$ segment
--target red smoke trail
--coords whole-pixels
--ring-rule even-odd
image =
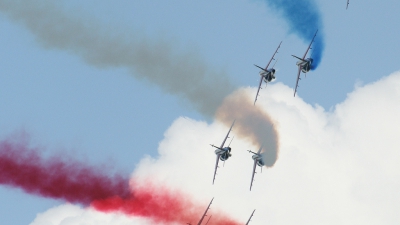
[[[92,207],[98,211],[107,212],[120,212],[130,215],[146,217],[156,223],[170,223],[174,222],[184,224],[188,222],[195,223],[199,220],[206,207],[206,203],[202,206],[194,204],[192,201],[188,200],[188,196],[177,191],[171,191],[159,185],[150,185],[150,183],[136,189],[133,193],[129,186],[129,177],[118,174],[115,175],[104,173],[104,168],[89,166],[81,162],[75,160],[62,158],[58,156],[43,159],[37,149],[31,149],[25,144],[19,144],[8,140],[0,141],[0,184],[21,189],[28,193],[48,198],[57,199]],[[235,225],[240,223],[235,222],[220,213],[216,214],[213,213],[213,224]]]
[[[105,199],[114,196],[120,196],[125,197],[130,195],[129,183],[129,179],[120,175],[110,175],[104,174],[102,168],[96,168],[85,165],[81,162],[75,161],[71,159],[62,159],[61,156],[55,157],[51,157],[46,160],[42,158],[37,150],[33,149],[29,149],[26,145],[14,143],[9,141],[2,141],[0,144],[0,184],[20,188],[28,193],[45,197],[64,200],[73,203],[78,203],[86,205],[97,199]]]
[[[163,224],[171,222],[186,224],[186,223],[197,224],[206,209],[209,199],[201,205],[194,205],[188,198],[188,196],[175,190],[166,190],[168,189],[155,185],[150,182],[145,185],[135,187],[135,191],[130,198],[124,199],[119,197],[115,197],[105,200],[94,201],[91,206],[97,210],[105,212],[114,211],[118,211],[128,215],[136,215],[151,218],[154,222]],[[230,225],[235,225],[242,224],[235,221],[220,213],[216,213],[213,204],[207,215],[213,215],[211,224]]]

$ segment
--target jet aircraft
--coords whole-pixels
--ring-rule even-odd
[[[226,161],[230,156],[231,158],[231,148],[229,143],[228,147],[224,147],[224,145],[228,137],[231,130],[234,125],[235,121],[234,120],[227,134],[220,147],[216,146],[211,144],[211,146],[216,148],[215,152],[216,156],[216,161],[215,170],[213,178],[213,185],[214,183],[216,174],[218,166],[219,160],[224,161]]]
[[[294,92],[294,96],[295,96],[297,91],[298,85],[298,83],[300,79],[300,74],[301,72],[305,73],[305,77],[306,75],[306,73],[310,71],[313,60],[314,59],[310,58],[305,59],[309,50],[311,49],[311,46],[314,41],[315,37],[317,34],[318,30],[317,30],[314,36],[303,57],[301,58],[294,55],[291,55],[294,57],[300,60],[295,64],[298,66],[298,72],[295,89]]]
[[[252,185],[254,180],[254,176],[256,172],[256,167],[257,165],[261,167],[261,172],[262,170],[262,168],[265,164],[263,160],[262,153],[261,154],[262,147],[263,146],[261,146],[257,153],[253,152],[249,150],[247,151],[254,154],[253,155],[252,158],[254,162],[253,166],[253,170],[251,179],[250,190],[251,192]]]
[[[275,63],[274,66],[270,69],[268,69],[269,66],[273,59],[274,61],[275,59],[274,57],[281,45],[282,41],[281,41],[275,52],[265,68],[259,67],[261,66],[256,65],[254,65],[262,70],[259,73],[261,77],[260,80],[257,92],[254,103],[254,106],[256,102],[261,88],[262,82],[264,80],[266,84],[274,79],[275,79],[275,68],[274,70]]]
[[[209,211],[210,206],[212,203],[213,199],[212,199],[208,206],[203,215],[197,224],[197,225],[201,225],[202,222],[207,215],[206,216],[208,209]],[[208,223],[211,217],[211,215],[207,222],[206,225]],[[186,224],[190,225],[192,224],[188,223]]]
[[[347,4],[346,9],[347,11],[349,4],[349,0],[347,0]]]
[[[251,220],[252,217],[255,211],[254,209],[249,219],[245,225],[248,225]]]

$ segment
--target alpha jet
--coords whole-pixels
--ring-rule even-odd
[[[209,209],[212,203],[213,199],[212,199],[204,213],[203,216],[202,216],[197,224],[197,225],[201,225],[201,224],[206,216],[207,216],[207,212]],[[209,220],[210,220],[211,216],[210,216],[206,224],[208,224]],[[186,224],[190,225],[192,224],[188,223]]]
[[[312,58],[306,58],[308,52],[311,48],[311,46],[314,41],[315,37],[317,34],[318,30],[317,30],[303,57],[301,58],[294,55],[291,55],[294,57],[300,60],[295,64],[298,66],[298,72],[295,89],[294,92],[294,96],[295,96],[297,91],[298,85],[298,83],[300,79],[300,74],[302,71],[305,75],[306,77],[306,73],[310,71],[313,60]]]
[[[218,164],[221,159],[221,161],[225,161],[227,160],[232,156],[231,151],[232,150],[230,146],[230,144],[226,147],[224,147],[224,145],[226,141],[229,136],[230,131],[231,131],[233,126],[234,126],[235,121],[234,121],[231,126],[227,134],[220,147],[216,146],[211,144],[211,146],[216,148],[215,152],[216,156],[216,161],[215,170],[213,178],[213,184],[214,184],[216,173],[218,168]]]
[[[275,68],[274,70],[275,63],[274,66],[270,69],[268,69],[269,66],[273,59],[274,61],[275,59],[274,57],[281,45],[282,41],[281,41],[275,52],[265,68],[259,67],[261,66],[256,65],[254,65],[262,70],[259,73],[261,77],[260,80],[257,92],[254,103],[255,104],[261,88],[262,83],[263,79],[266,84],[270,82],[274,79],[275,79]]]
[[[256,172],[256,167],[257,165],[261,167],[261,171],[262,171],[262,167],[265,165],[261,151],[262,150],[262,146],[261,146],[257,153],[253,152],[250,150],[247,151],[254,154],[253,155],[252,158],[254,162],[253,166],[253,170],[251,179],[250,190],[251,192],[252,185],[254,180],[254,176]]]

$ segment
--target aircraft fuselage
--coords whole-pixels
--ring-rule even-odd
[[[270,82],[274,79],[275,79],[274,73],[275,75],[275,69],[271,68],[273,69],[269,69],[266,71],[262,70],[261,72],[260,70],[260,76],[262,76],[265,83],[266,81],[266,83]]]
[[[257,160],[257,165],[261,167],[265,165],[264,161],[263,160],[262,156],[263,155],[255,154],[252,156],[253,160]]]
[[[215,154],[220,155],[220,160],[223,161],[227,160],[230,156],[231,158],[231,148],[229,147],[225,147],[221,149],[216,149],[215,152]]]
[[[310,71],[313,60],[312,58],[308,58],[304,60],[299,60],[296,64],[296,65],[301,67],[301,71],[304,73],[306,73]]]

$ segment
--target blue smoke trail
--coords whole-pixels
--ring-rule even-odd
[[[310,42],[317,29],[319,30],[314,42],[312,46],[312,55],[313,61],[311,70],[315,70],[317,68],[321,60],[323,52],[325,46],[324,41],[324,36],[322,22],[322,18],[318,8],[314,0],[265,0],[269,5],[283,16],[286,20],[289,26],[289,33],[293,33],[297,35],[307,43]]]

